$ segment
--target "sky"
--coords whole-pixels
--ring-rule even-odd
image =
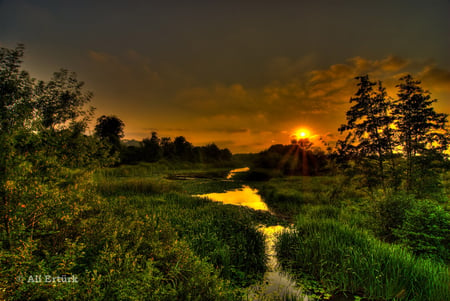
[[[396,85],[400,76],[410,73],[439,101],[434,106],[439,113],[450,113],[450,0],[347,1],[329,0],[267,1],[263,0],[193,1],[131,1],[0,0],[0,47],[14,48],[19,42],[26,46],[23,68],[39,79],[49,80],[54,71],[64,68],[74,71],[94,95],[91,103],[96,109],[96,118],[102,115],[115,115],[125,122],[125,139],[141,140],[155,131],[161,136],[170,137],[183,136],[195,145],[215,143],[221,148],[228,147],[233,153],[261,151],[276,143],[288,144],[297,129],[306,129],[316,146],[321,146],[320,138],[333,143],[337,138],[337,128],[346,121],[345,113],[350,107],[349,99],[357,90],[355,76],[368,74],[372,80],[382,81],[391,97],[396,98]]]

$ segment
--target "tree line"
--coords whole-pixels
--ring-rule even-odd
[[[268,149],[257,154],[253,162],[253,166],[256,168],[263,168],[275,170],[284,175],[292,175],[315,176],[325,174],[329,172],[329,159],[327,154],[319,148],[313,148],[313,143],[306,138],[303,139],[293,140],[290,145],[285,145],[279,144],[273,145]]]
[[[95,135],[104,141],[111,145],[111,154],[118,154],[120,159],[120,164],[135,164],[141,162],[156,162],[162,159],[173,161],[186,161],[196,163],[215,163],[219,162],[230,161],[232,157],[232,153],[226,148],[221,150],[214,142],[205,146],[194,146],[183,136],[178,136],[173,140],[169,137],[158,137],[158,132],[152,132],[150,137],[145,138],[137,145],[130,145],[120,142],[124,135],[123,131],[125,124],[118,117],[113,115],[109,116],[102,115],[97,121],[95,128]]]

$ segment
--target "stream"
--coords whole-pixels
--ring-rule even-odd
[[[249,297],[253,300],[280,300],[293,299],[307,301],[309,299],[301,290],[287,273],[283,272],[279,266],[275,249],[276,235],[283,231],[289,231],[289,229],[279,225],[275,226],[261,226],[257,229],[265,235],[266,253],[268,260],[268,269],[265,274],[262,282],[249,288]],[[230,204],[249,207],[256,210],[270,211],[266,204],[256,190],[244,184],[241,188],[220,193],[213,193],[198,195],[196,196],[204,197],[226,204]],[[247,172],[249,167],[231,170],[227,177],[230,181],[234,175],[239,172]]]

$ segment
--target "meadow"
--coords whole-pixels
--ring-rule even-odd
[[[172,233],[175,240],[181,243],[196,256],[209,270],[203,275],[189,275],[173,283],[174,287],[184,286],[183,280],[188,280],[201,287],[203,282],[196,278],[217,279],[220,283],[220,288],[227,292],[220,292],[211,299],[222,298],[220,294],[224,294],[223,298],[232,300],[245,297],[245,288],[261,280],[266,269],[264,237],[256,228],[261,224],[276,224],[280,220],[266,212],[257,211],[244,207],[225,205],[191,195],[213,192],[219,192],[239,187],[242,183],[234,181],[226,181],[225,177],[229,171],[229,167],[206,167],[197,165],[176,167],[160,163],[143,163],[136,166],[124,166],[100,170],[94,176],[98,193],[108,200],[108,209],[102,208],[119,215],[116,220],[125,219],[122,227],[127,228],[132,219],[129,211],[144,218],[144,228],[146,219],[156,220],[159,225],[163,225],[159,233]],[[189,292],[193,299],[203,300],[208,297],[195,290]],[[182,265],[175,264],[181,274],[192,268]],[[131,256],[143,256],[139,252]],[[164,258],[158,260],[165,262]]]
[[[53,249],[44,248],[39,253],[37,245],[26,245],[16,259],[8,259],[17,265],[10,267],[23,275],[57,272],[78,276],[78,282],[68,285],[53,285],[30,283],[14,283],[5,287],[2,293],[5,300],[68,300],[171,300],[175,299],[198,300],[253,300],[256,294],[248,288],[261,284],[267,268],[264,235],[257,229],[262,226],[281,225],[290,228],[278,236],[275,247],[282,270],[290,274],[308,295],[309,300],[449,300],[450,296],[447,246],[448,242],[450,219],[443,202],[417,200],[405,195],[397,195],[390,198],[379,195],[370,195],[353,180],[349,181],[344,175],[307,177],[301,176],[275,176],[271,170],[267,179],[255,181],[253,171],[237,174],[233,180],[225,179],[233,164],[221,165],[161,161],[99,169],[85,176],[88,180],[80,181],[75,170],[67,185],[88,196],[74,216],[72,223],[68,222],[53,234],[47,234],[50,240],[65,237],[62,241],[55,241]],[[258,189],[271,212],[258,211],[245,207],[218,203],[195,195],[233,190],[245,184]],[[429,225],[430,229],[414,229],[406,227],[407,223],[415,225]],[[272,300],[272,297],[259,297],[263,300]],[[296,300],[288,296],[283,299]]]
[[[291,225],[291,230],[280,235],[276,247],[279,260],[283,269],[295,277],[300,285],[309,293],[309,298],[324,300],[345,296],[346,300],[360,299],[375,300],[450,300],[450,278],[446,259],[439,257],[440,252],[422,254],[400,239],[392,242],[384,235],[389,223],[389,218],[379,219],[380,214],[387,213],[401,204],[407,204],[409,211],[423,203],[403,195],[394,196],[390,199],[377,195],[371,196],[354,180],[350,181],[345,175],[308,177],[300,176],[278,176],[262,181],[252,181],[251,172],[238,174],[233,181],[224,180],[230,168],[200,165],[172,166],[163,162],[103,169],[94,174],[98,192],[110,201],[110,206],[145,212],[166,223],[197,257],[213,267],[218,280],[224,281],[221,285],[226,288],[230,298],[247,298],[245,288],[261,281],[265,270],[264,236],[256,230],[258,225]],[[191,196],[213,192],[221,192],[238,188],[245,184],[257,188],[273,214],[238,206],[226,205]],[[429,251],[437,241],[443,246],[445,240],[439,239],[425,246]],[[449,213],[441,212],[446,218]]]

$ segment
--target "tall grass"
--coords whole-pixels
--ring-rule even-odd
[[[131,207],[147,214],[152,214],[165,221],[176,231],[178,238],[186,242],[196,255],[211,264],[216,270],[221,278],[228,280],[235,286],[244,287],[262,278],[265,270],[265,248],[263,235],[256,230],[256,225],[264,221],[275,219],[268,213],[264,214],[247,208],[225,205],[200,198],[190,196],[192,195],[236,187],[236,183],[218,180],[215,176],[225,174],[222,170],[197,171],[193,170],[176,170],[177,175],[189,175],[189,180],[172,180],[167,178],[167,174],[151,174],[148,170],[145,175],[137,176],[130,172],[127,177],[122,177],[124,169],[116,174],[101,174],[97,176],[97,191],[107,198],[110,203],[120,204],[116,208]]]
[[[312,177],[292,176],[283,178],[274,178],[267,182],[262,184],[255,184],[259,189],[262,196],[269,207],[272,211],[278,214],[292,219],[295,216],[302,213],[302,208],[306,205],[329,205],[339,207],[344,202],[358,200],[364,196],[363,192],[361,191],[351,183],[347,183],[346,177],[334,177],[322,176]]]
[[[450,300],[450,275],[447,267],[425,259],[417,258],[400,246],[384,243],[365,232],[351,227],[330,219],[305,219],[300,216],[297,221],[295,231],[283,233],[279,238],[276,248],[282,267],[295,273],[300,277],[305,274],[312,276],[316,281],[320,281],[328,290],[335,292],[349,292],[355,294],[361,294],[370,299],[390,300],[403,298],[407,300]]]
[[[105,196],[121,195],[125,196],[127,195],[144,194],[150,194],[167,192],[181,190],[175,184],[169,181],[165,181],[164,179],[152,178],[128,178],[124,179],[113,179],[98,181],[96,187],[98,192]]]

